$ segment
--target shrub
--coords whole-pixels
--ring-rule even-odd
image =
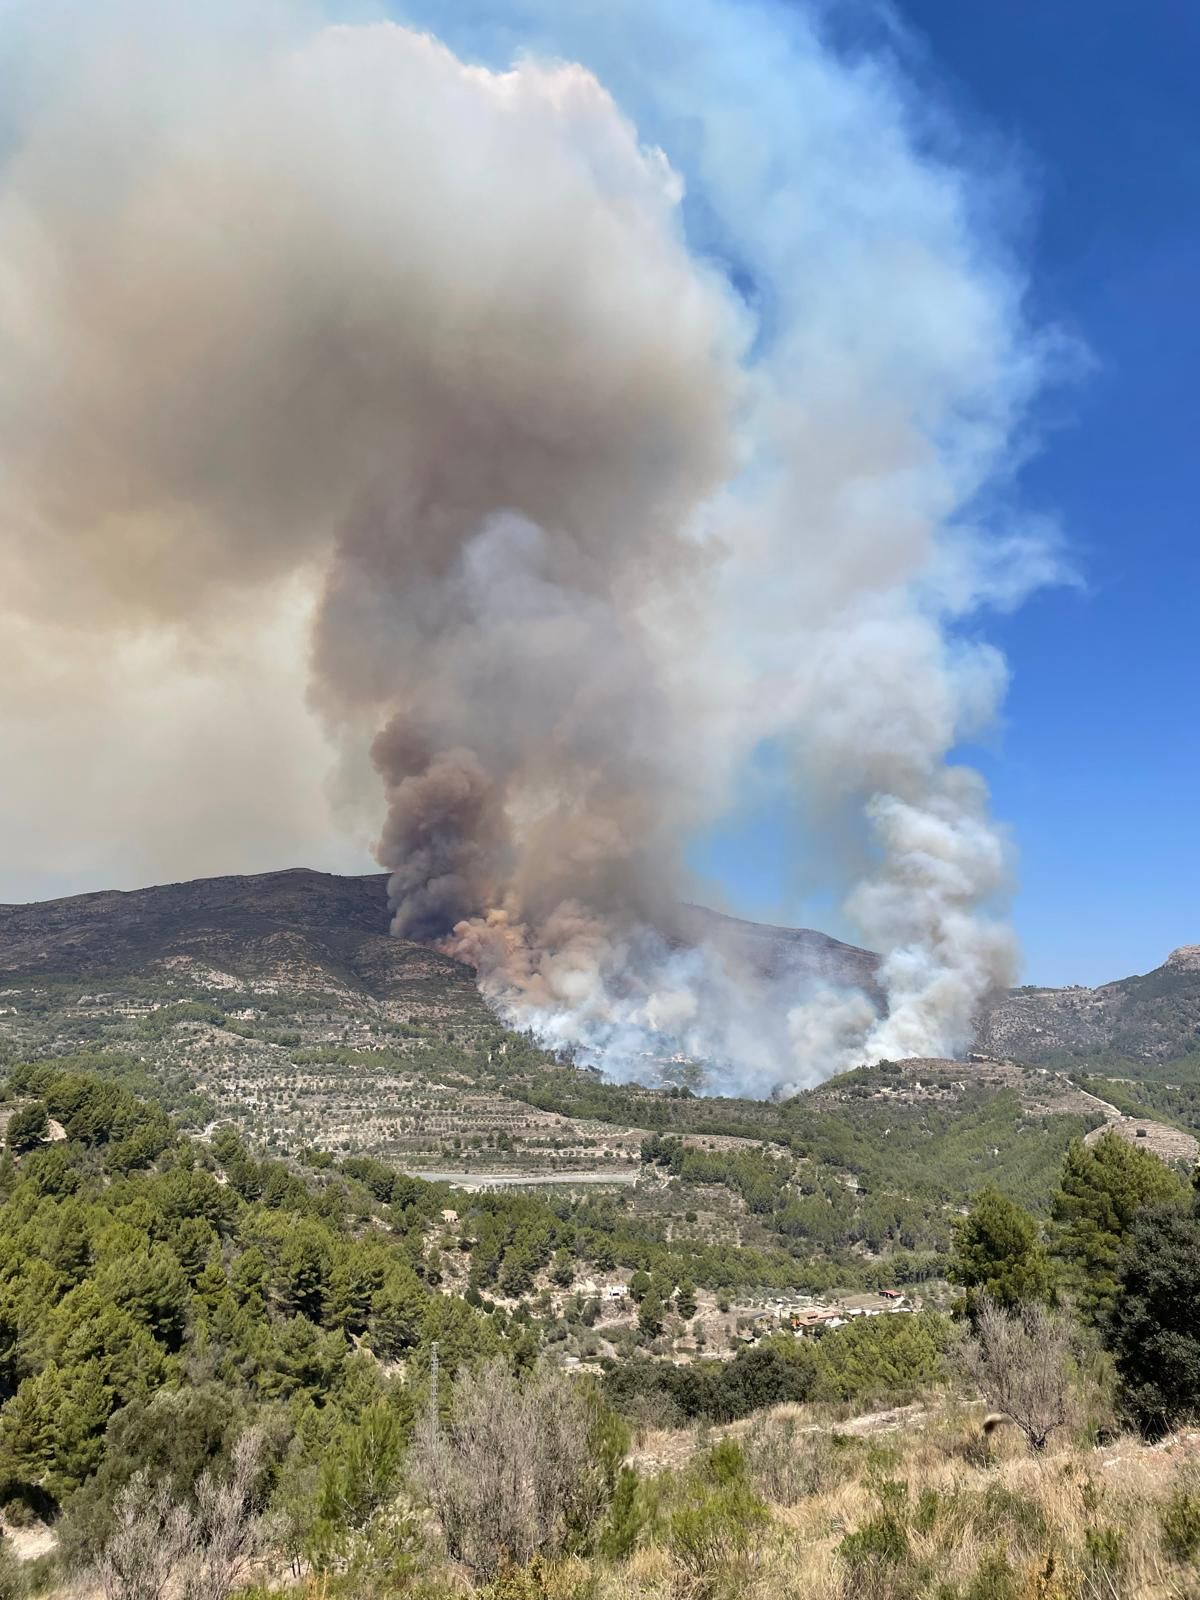
[[[974,1519],[975,1529],[986,1537],[1005,1540],[1011,1548],[1031,1553],[1044,1545],[1049,1533],[1044,1509],[1036,1500],[1016,1493],[1001,1481],[989,1483],[982,1496]]]
[[[524,1567],[537,1555],[553,1555],[577,1543],[598,1526],[613,1490],[627,1437],[595,1399],[565,1375],[540,1365],[522,1381],[498,1358],[475,1374],[464,1372],[457,1382],[449,1423],[443,1426],[432,1410],[420,1430],[415,1451],[417,1477],[441,1525],[448,1551],[485,1583],[494,1580],[507,1564]]]
[[[765,1417],[755,1421],[745,1441],[745,1454],[752,1481],[767,1500],[780,1505],[791,1505],[843,1482],[852,1474],[860,1456],[856,1441],[844,1435],[804,1429],[795,1417]]]
[[[1083,1595],[1089,1599],[1094,1595],[1099,1600],[1122,1593],[1120,1576],[1125,1554],[1126,1535],[1123,1529],[1113,1526],[1103,1526],[1087,1529],[1085,1537],[1085,1560],[1083,1574]]]
[[[976,1305],[976,1334],[964,1351],[968,1369],[986,1400],[1020,1429],[1033,1450],[1043,1450],[1052,1432],[1065,1426],[1069,1418],[1073,1341],[1067,1325],[1040,1304],[1025,1304],[1011,1314],[983,1295]]]
[[[746,1561],[762,1528],[769,1520],[768,1509],[753,1489],[742,1448],[733,1440],[724,1440],[704,1456],[683,1479],[681,1499],[668,1514],[667,1531],[669,1549],[699,1592],[709,1592],[730,1578],[732,1570]]]
[[[136,1474],[117,1497],[112,1532],[96,1564],[96,1574],[106,1600],[157,1600],[166,1592],[177,1592],[187,1600],[227,1600],[268,1544],[271,1529],[259,1512],[257,1492],[262,1448],[262,1435],[253,1429],[242,1435],[234,1449],[231,1475],[223,1482],[207,1471],[195,1485],[192,1506],[175,1500],[166,1482],[152,1488],[145,1473]]]
[[[606,1524],[598,1542],[599,1552],[609,1560],[622,1560],[629,1556],[635,1548],[647,1521],[647,1514],[640,1477],[634,1467],[622,1466],[615,1486]]]
[[[1200,1495],[1179,1487],[1166,1503],[1160,1514],[1163,1547],[1172,1559],[1183,1564],[1200,1560]]]
[[[844,1593],[855,1600],[893,1600],[913,1592],[912,1577],[908,1570],[910,1546],[905,1517],[906,1491],[901,1483],[887,1483],[880,1486],[880,1505],[876,1514],[843,1539],[837,1550],[844,1572]]]
[[[8,1540],[0,1535],[0,1600],[19,1600],[26,1591],[25,1575],[22,1564],[13,1552]]]
[[[1025,1592],[1020,1575],[1001,1548],[984,1555],[964,1593],[963,1600],[1021,1600]]]

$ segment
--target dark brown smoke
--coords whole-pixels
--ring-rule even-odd
[[[453,926],[494,901],[503,864],[507,829],[502,797],[472,751],[463,748],[432,752],[403,715],[396,715],[372,742],[372,762],[384,781],[387,815],[377,848],[378,859],[390,872],[388,891],[393,915],[393,931],[399,936],[421,940],[442,939]]]

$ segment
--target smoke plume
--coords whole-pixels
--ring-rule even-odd
[[[474,965],[483,990],[508,1019],[625,1075],[678,1053],[707,1063],[711,1081],[757,1093],[811,1082],[856,1059],[961,1051],[982,996],[1013,975],[1014,945],[1001,915],[1009,862],[980,781],[952,753],[990,718],[1004,685],[1003,661],[960,627],[983,606],[1011,606],[1056,570],[1037,535],[982,525],[983,494],[1012,468],[1023,416],[1054,351],[1024,323],[1020,283],[972,198],[983,188],[942,157],[888,58],[842,57],[803,13],[714,1],[585,7],[457,11],[449,43],[400,21],[347,25],[293,7],[14,1],[1,23],[0,92],[0,563],[13,683],[53,658],[64,685],[90,683],[97,654],[114,663],[113,699],[125,705],[151,647],[163,653],[180,728],[179,791],[210,769],[214,716],[196,685],[235,679],[247,797],[267,797],[281,835],[314,798],[314,741],[337,756],[336,792],[356,817],[372,807],[398,935],[431,941]],[[846,917],[882,957],[877,977],[851,983],[813,958],[769,972],[721,922],[689,911],[685,843],[737,807],[748,766],[766,748],[784,758],[799,817],[853,843],[845,858]],[[273,637],[282,600],[309,608],[306,684],[280,684],[269,706],[248,711],[256,646]],[[81,719],[62,722],[63,761],[80,762]],[[304,694],[314,722],[284,737]],[[33,715],[17,695],[0,722]],[[226,818],[236,835],[250,798]]]

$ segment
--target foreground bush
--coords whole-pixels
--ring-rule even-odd
[[[463,1373],[456,1386],[449,1420],[444,1424],[432,1408],[419,1431],[413,1458],[416,1479],[437,1516],[450,1554],[484,1582],[495,1578],[508,1565],[525,1565],[535,1556],[557,1554],[588,1541],[600,1524],[612,1496],[627,1438],[585,1387],[547,1366],[540,1366],[523,1381],[498,1359],[475,1373]]]
[[[965,1349],[967,1367],[979,1389],[996,1412],[1018,1428],[1033,1450],[1043,1451],[1054,1432],[1065,1427],[1071,1418],[1075,1339],[1069,1324],[1039,1303],[1024,1303],[1010,1312],[986,1296],[979,1297],[975,1310],[976,1333]]]

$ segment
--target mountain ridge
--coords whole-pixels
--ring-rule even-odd
[[[152,944],[158,954],[182,954],[241,938],[253,939],[284,931],[316,938],[342,957],[360,951],[364,941],[386,940],[394,946],[427,949],[390,936],[385,873],[342,875],[298,867],[257,874],[230,874],[123,890],[105,890],[16,904],[0,904],[0,974],[60,970],[52,965],[56,957],[65,961],[70,976],[101,975],[105,969],[118,970],[120,960],[146,960]],[[682,906],[679,940],[717,937],[763,976],[817,975],[873,987],[877,955],[813,929],[780,927],[752,922],[701,906]]]
[[[40,977],[90,981],[172,960],[195,960],[239,972],[314,966],[376,998],[386,998],[419,976],[450,983],[458,991],[473,987],[469,969],[437,951],[390,936],[385,873],[342,875],[298,867],[257,874],[229,874],[124,890],[106,890],[0,906],[0,978]],[[981,1012],[974,1049],[987,1055],[1039,1064],[1113,1056],[1155,1064],[1200,1052],[1200,945],[1183,945],[1153,970],[1090,988],[1025,986],[994,997]],[[677,932],[679,941],[711,939],[742,959],[750,970],[774,980],[817,977],[860,988],[879,1001],[876,954],[814,930],[757,923],[697,905],[685,905]]]

